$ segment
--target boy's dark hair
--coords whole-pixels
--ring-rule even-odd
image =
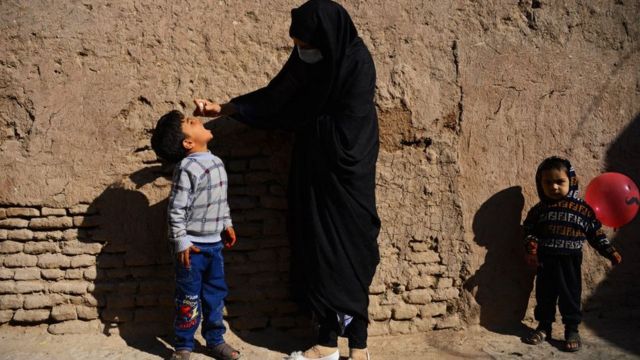
[[[184,134],[182,130],[182,121],[185,117],[179,110],[173,110],[162,116],[158,121],[151,137],[151,146],[157,156],[169,162],[176,163],[183,159],[187,154],[187,150],[183,147]]]
[[[538,167],[537,173],[538,177],[541,176],[542,172],[549,170],[557,170],[564,171],[568,177],[569,176],[570,166],[567,160],[556,156],[551,156],[553,157],[546,158]]]

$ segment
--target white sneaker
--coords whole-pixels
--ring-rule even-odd
[[[338,360],[340,359],[339,350],[336,350],[335,352],[329,355],[319,358],[308,358],[303,355],[304,351],[297,351],[292,353],[287,357],[284,359],[289,360]]]

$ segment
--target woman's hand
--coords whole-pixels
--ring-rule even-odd
[[[211,102],[205,99],[194,99],[194,104],[196,105],[196,109],[194,111],[192,115],[197,116],[216,117],[222,115],[222,106],[219,104]]]

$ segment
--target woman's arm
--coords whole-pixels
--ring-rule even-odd
[[[297,56],[290,57],[277,75],[271,80],[267,86],[237,97],[225,104],[214,103],[204,99],[195,99],[196,110],[192,113],[196,116],[208,116],[212,117],[225,116],[232,116],[237,120],[251,126],[259,128],[275,128],[285,130],[299,125],[300,119],[309,113],[308,99],[303,99],[306,93],[305,85],[309,78],[309,65],[301,62]]]

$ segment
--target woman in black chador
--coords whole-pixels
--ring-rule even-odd
[[[368,289],[379,261],[377,241],[380,225],[375,202],[375,168],[379,147],[377,118],[373,100],[375,87],[375,67],[368,49],[360,38],[350,17],[344,8],[329,0],[312,0],[291,11],[292,20],[289,33],[296,47],[282,69],[266,87],[238,97],[225,104],[218,104],[197,98],[195,115],[213,116],[228,115],[253,127],[290,130],[295,134],[288,191],[290,226],[293,295],[310,308],[319,322],[320,328],[317,344],[304,352],[293,353],[290,359],[338,359],[337,336],[345,336],[349,338],[350,356],[354,359],[367,359]]]

